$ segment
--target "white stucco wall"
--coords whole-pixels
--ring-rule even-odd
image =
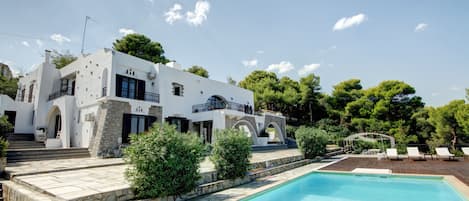
[[[6,95],[1,94],[0,97],[0,116],[4,115],[5,111],[15,111],[16,113],[14,132],[17,133],[33,133],[33,121],[32,117],[33,113],[33,105],[32,103],[28,103],[15,101],[8,96]]]

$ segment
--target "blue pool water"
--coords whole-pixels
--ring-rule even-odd
[[[283,185],[244,199],[246,201],[343,201],[465,201],[455,190],[440,177],[415,177],[393,176],[363,175],[346,174],[324,173],[315,172],[307,175]]]

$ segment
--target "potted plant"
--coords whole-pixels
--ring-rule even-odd
[[[9,145],[8,141],[5,138],[1,137],[0,138],[0,174],[4,174],[3,173],[7,164],[7,156],[6,158],[7,153],[7,149]]]
[[[269,138],[269,134],[266,132],[264,131],[266,130],[262,130],[259,135],[257,139],[257,144],[263,146],[267,146]]]

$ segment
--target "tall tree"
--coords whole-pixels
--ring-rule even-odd
[[[129,34],[120,39],[116,40],[113,44],[113,48],[118,51],[150,61],[156,63],[161,63],[165,64],[170,61],[164,56],[164,52],[163,48],[160,43],[153,41],[144,35],[140,34]]]
[[[55,64],[56,68],[59,69],[63,68],[77,59],[77,57],[72,54],[68,51],[62,52],[56,51],[58,50],[53,50],[51,57],[52,57],[52,63]]]
[[[278,103],[279,97],[279,81],[275,73],[260,70],[256,70],[251,73],[238,83],[240,87],[250,90],[254,92],[254,98],[255,106],[256,110],[264,109],[271,110],[276,110],[276,103]]]
[[[314,74],[309,74],[309,75],[301,78],[299,83],[301,96],[300,103],[304,106],[302,107],[308,111],[309,121],[311,123],[313,123],[313,120],[319,120],[322,116],[323,109],[319,102],[321,95],[319,91],[321,89],[320,84],[320,80],[319,76],[315,76]],[[312,116],[316,114],[316,116]]]
[[[449,104],[430,110],[430,116],[429,120],[436,129],[436,135],[432,136],[432,140],[450,144],[452,149],[455,150],[457,142],[460,140],[468,137],[469,133],[464,132],[464,123],[466,118],[464,116],[459,116],[458,113],[463,113],[460,111],[465,111],[465,100],[453,100]],[[460,122],[463,123],[461,126]]]
[[[208,78],[209,76],[209,74],[207,70],[200,66],[195,65],[185,70],[187,72],[189,72],[197,75],[203,77]]]
[[[351,79],[339,83],[333,87],[333,93],[329,96],[325,96],[323,103],[327,110],[329,117],[333,119],[338,120],[340,124],[344,124],[346,116],[345,113],[345,109],[348,103],[352,102],[360,98],[363,94],[362,86],[359,79]]]

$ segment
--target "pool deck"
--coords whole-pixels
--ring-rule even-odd
[[[128,166],[121,158],[108,159],[83,158],[79,159],[63,159],[43,161],[36,161],[8,164],[6,171],[14,182],[26,186],[30,189],[47,194],[60,200],[71,200],[84,198],[116,191],[126,191],[130,189],[130,185],[126,179],[124,173]],[[296,149],[287,149],[285,150],[280,150],[257,152],[253,152],[250,162],[253,163],[289,157],[298,156],[302,154]],[[200,173],[214,171],[214,165],[206,158],[200,165]]]

